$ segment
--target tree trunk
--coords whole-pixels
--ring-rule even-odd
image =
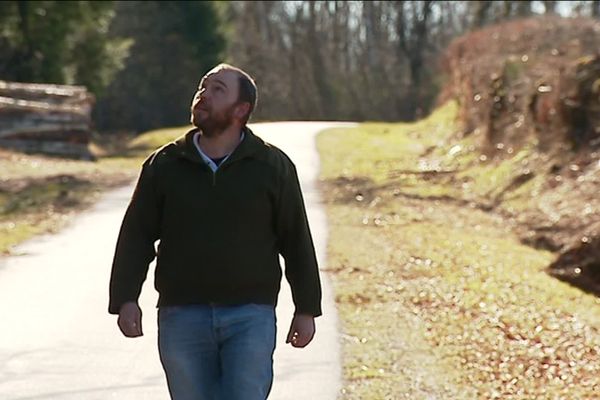
[[[591,13],[592,17],[596,18],[600,18],[600,0],[595,0],[591,2],[592,13],[591,11]]]
[[[415,100],[412,114],[414,118],[418,118],[422,115],[423,107],[420,91],[422,83],[422,73],[424,57],[424,51],[427,40],[428,26],[427,26],[431,8],[431,1],[425,1],[417,3],[421,5],[421,9],[413,14],[414,21],[412,37],[413,35],[411,50],[409,57],[409,63],[411,75],[411,90],[410,88],[411,97]]]
[[[20,65],[17,69],[17,79],[21,81],[32,81],[34,73],[33,58],[33,46],[29,26],[29,2],[21,0],[17,2],[19,18],[18,24],[20,33],[24,44],[23,50],[17,53],[18,57],[17,63]]]
[[[522,0],[517,2],[516,3],[516,16],[519,17],[527,17],[531,15],[532,14],[531,3],[533,2],[529,1]]]
[[[510,0],[505,0],[503,3],[504,7],[503,12],[501,19],[508,19],[512,17],[514,8],[515,2]]]
[[[479,28],[485,26],[489,19],[489,13],[493,4],[493,1],[477,1],[479,2],[471,3],[475,6],[475,10],[473,24],[474,28]]]
[[[557,1],[543,1],[543,2],[545,9],[545,14],[555,15],[556,13]]]
[[[318,109],[319,118],[331,119],[335,112],[335,105],[328,79],[328,74],[320,50],[320,38],[317,29],[317,16],[315,8],[315,2],[309,2],[309,8],[308,35],[310,46],[310,51],[309,55],[311,60],[313,78],[315,83],[318,95],[320,100]]]

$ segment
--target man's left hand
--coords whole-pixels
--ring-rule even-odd
[[[298,314],[293,317],[287,338],[286,343],[291,343],[292,347],[302,348],[308,345],[312,340],[315,334],[315,324],[313,315]]]

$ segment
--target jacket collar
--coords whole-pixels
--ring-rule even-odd
[[[251,156],[260,150],[264,145],[264,141],[253,133],[247,126],[241,128],[245,134],[244,138],[240,144],[236,148],[226,162],[228,163]],[[194,142],[194,136],[199,130],[198,128],[194,128],[175,140],[176,153],[178,156],[194,162],[205,163],[198,152]]]

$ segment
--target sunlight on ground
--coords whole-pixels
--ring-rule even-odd
[[[343,327],[346,384],[344,399],[421,398],[483,399],[504,398],[593,398],[600,383],[600,300],[547,275],[544,270],[555,256],[551,253],[524,246],[502,215],[485,211],[486,196],[507,185],[515,165],[519,166],[530,148],[505,163],[480,160],[471,137],[445,144],[444,137],[455,135],[454,106],[449,104],[419,124],[366,124],[354,129],[326,131],[318,139],[323,169],[321,174],[330,227],[328,268],[332,276]]]

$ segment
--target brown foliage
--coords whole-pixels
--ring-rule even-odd
[[[500,143],[518,147],[534,134],[538,137],[541,149],[547,149],[559,142],[569,141],[576,145],[592,140],[600,127],[598,112],[598,93],[600,73],[600,21],[588,18],[576,18],[570,19],[553,16],[545,16],[518,20],[491,26],[460,37],[451,43],[443,58],[443,66],[449,79],[439,98],[442,102],[454,97],[461,106],[460,116],[464,126],[464,133],[482,132],[487,150]]]
[[[557,252],[559,257],[549,268],[550,274],[600,294],[600,221],[596,215],[600,205],[597,194],[598,174],[600,167],[598,146],[600,142],[600,21],[588,18],[562,18],[555,15],[517,20],[488,27],[457,38],[449,47],[442,62],[450,80],[441,95],[441,102],[453,98],[459,102],[464,134],[478,134],[482,151],[499,157],[502,149],[517,149],[525,143],[537,143],[537,151],[526,161],[535,174],[546,177],[546,181],[526,210],[520,211],[518,232],[523,242]]]

